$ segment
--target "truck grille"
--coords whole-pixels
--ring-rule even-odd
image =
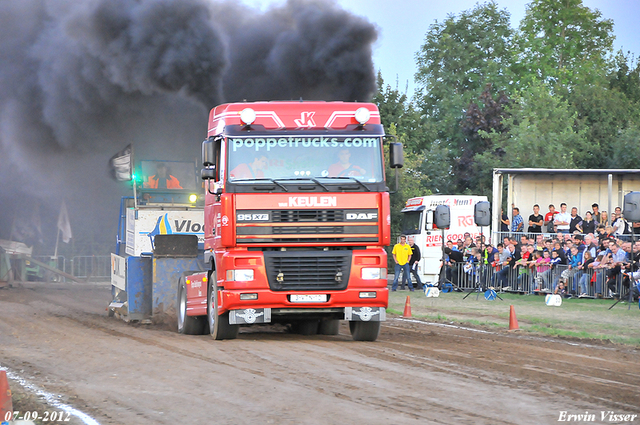
[[[276,244],[299,243],[375,243],[379,242],[379,226],[377,214],[377,209],[359,209],[357,210],[275,210],[271,211],[259,210],[237,210],[237,218],[236,239],[239,244]]]
[[[351,251],[265,251],[264,254],[267,276],[270,288],[275,291],[295,290],[299,291],[322,290],[338,290],[347,289],[352,255]]]
[[[344,221],[344,210],[276,210],[272,212],[272,222],[323,222]]]

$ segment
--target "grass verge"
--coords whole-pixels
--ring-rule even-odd
[[[640,347],[640,310],[637,303],[620,303],[610,309],[615,301],[603,299],[564,299],[561,306],[553,307],[546,305],[544,296],[512,294],[508,293],[498,294],[504,300],[487,301],[482,294],[472,293],[464,300],[466,293],[455,292],[443,294],[436,298],[427,298],[422,292],[390,291],[388,314],[402,315],[407,296],[410,297],[412,317],[438,322],[485,327],[495,330],[508,329],[509,323],[510,305],[513,305],[519,327],[522,331],[542,335],[565,338],[572,338],[595,341],[610,341],[616,343]]]

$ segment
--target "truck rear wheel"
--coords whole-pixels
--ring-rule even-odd
[[[379,335],[380,327],[381,322],[377,321],[373,322],[351,321],[350,320],[349,325],[353,340],[356,341],[375,341]]]
[[[324,320],[320,322],[318,333],[322,335],[338,335],[339,331],[340,324],[340,320],[331,319],[329,320]]]
[[[210,333],[214,340],[233,339],[237,337],[239,329],[239,325],[229,325],[229,313],[227,312],[221,315],[218,314],[218,292],[214,275],[209,280],[208,313],[207,315]]]
[[[185,279],[183,276],[179,281],[178,289],[177,310],[177,318],[178,332],[182,334],[193,335],[200,335],[204,333],[206,323],[202,316],[188,316],[186,312],[187,308],[187,303]]]
[[[293,331],[298,334],[307,336],[312,335],[316,335],[318,332],[319,324],[319,320],[301,320],[294,323],[293,326]]]

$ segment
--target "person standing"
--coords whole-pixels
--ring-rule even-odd
[[[605,226],[605,227],[609,225],[608,213],[606,211],[602,211],[600,214],[600,220],[597,220],[600,224]]]
[[[581,225],[579,227],[583,234],[587,235],[592,234],[592,235],[596,233],[596,229],[599,224],[597,220],[594,220],[592,213],[589,211],[587,211]]]
[[[558,212],[555,210],[555,206],[552,204],[549,205],[549,210],[545,215],[544,219],[544,223],[546,227],[546,232],[549,233],[555,233],[555,229],[554,224],[555,216]]]
[[[418,289],[423,289],[423,284],[419,276],[418,270],[418,264],[421,258],[421,253],[419,247],[416,245],[413,237],[409,237],[409,244],[412,250],[412,254],[409,261],[411,270],[411,274],[415,277],[416,281],[416,285]]]
[[[510,221],[508,217],[505,213],[503,209],[501,211],[501,222],[500,231],[503,233],[508,233],[509,229]]]
[[[519,208],[517,207],[513,207],[513,220],[511,226],[511,230],[512,232],[516,232],[518,233],[523,231],[524,223],[522,216],[520,215]]]
[[[622,265],[629,261],[628,260],[627,253],[615,242],[610,244],[611,254],[609,268],[607,272],[607,286],[610,291],[612,296],[616,297],[620,295],[617,291],[617,284],[616,277],[621,273],[621,269]]]
[[[573,207],[570,214],[571,218],[569,223],[569,233],[572,234],[576,231],[578,231],[582,234],[582,219],[577,213],[577,207]]]
[[[615,212],[612,216],[612,226],[614,229],[614,233],[617,237],[621,239],[626,240],[627,239],[623,235],[631,233],[627,222],[624,218],[620,207],[616,207]]]
[[[561,203],[561,212],[556,215],[554,222],[557,227],[557,233],[569,233],[570,224],[571,220],[571,215],[567,211],[567,207],[566,203]]]
[[[599,206],[597,203],[593,203],[592,206],[592,213],[591,213],[594,220],[599,223],[601,222],[601,215],[599,211]]]
[[[501,253],[500,257],[502,261],[502,269],[496,273],[496,286],[504,290],[509,289],[509,276],[512,270],[514,270],[516,262],[520,259],[520,255],[516,253],[515,249],[515,245],[511,244],[510,246]]]
[[[411,291],[414,291],[411,279],[410,278],[410,268],[409,261],[412,254],[412,249],[406,242],[406,235],[400,235],[400,243],[395,245],[392,251],[393,258],[395,262],[394,279],[392,286],[392,291],[396,291],[397,289],[399,275],[401,271],[403,272],[402,283],[403,287],[406,281]]]
[[[536,203],[533,207],[533,214],[529,216],[529,220],[528,225],[529,223],[528,231],[529,233],[538,234],[542,233],[542,227],[544,223],[544,218],[539,212],[539,205]]]

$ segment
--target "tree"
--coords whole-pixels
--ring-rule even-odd
[[[514,103],[508,110],[510,116],[504,119],[504,125],[510,131],[501,133],[494,130],[490,133],[480,132],[485,137],[490,138],[493,142],[494,149],[476,156],[476,171],[479,177],[478,186],[481,194],[490,194],[492,189],[492,169],[501,167],[518,168],[575,168],[575,157],[583,150],[586,142],[584,129],[576,131],[574,127],[577,114],[566,101],[562,101],[552,94],[545,85],[539,83],[514,96]]]
[[[405,163],[403,168],[399,170],[399,186],[397,191],[392,192],[390,200],[392,229],[393,233],[400,233],[400,211],[404,206],[407,199],[416,196],[420,196],[431,193],[426,187],[429,179],[422,167],[423,160],[419,153],[425,142],[423,138],[425,129],[420,123],[420,116],[405,94],[400,93],[398,89],[392,89],[390,85],[385,85],[380,73],[378,73],[377,82],[377,91],[374,97],[374,101],[379,108],[381,120],[387,135],[396,136],[398,142],[402,143],[404,150]],[[396,171],[387,166],[386,171],[387,184],[395,190],[395,175]],[[388,158],[388,145],[385,145],[385,157]]]
[[[513,65],[524,86],[539,79],[560,92],[569,91],[578,85],[593,84],[604,79],[611,64],[607,59],[611,52],[613,40],[613,20],[603,19],[599,10],[592,10],[582,4],[582,0],[533,0],[527,8],[525,16],[521,23],[517,37],[519,60]]]
[[[446,107],[466,106],[470,99],[478,96],[487,83],[492,83],[497,90],[507,89],[512,79],[510,69],[513,31],[509,25],[510,14],[505,10],[498,10],[496,3],[490,2],[461,13],[459,17],[451,15],[442,23],[435,23],[431,25],[422,46],[416,56],[418,68],[415,79],[419,84],[423,110],[427,116],[444,120],[451,109]],[[455,115],[459,120],[462,109],[458,109]]]
[[[575,152],[574,159],[577,168],[602,168],[606,166],[613,152],[612,147],[622,131],[628,126],[633,114],[632,105],[623,93],[616,89],[612,89],[607,86],[592,84],[594,85],[577,85],[568,95],[568,101],[576,112],[576,127],[585,129],[585,135],[588,142],[584,144],[581,150]]]
[[[611,88],[617,89],[624,94],[632,102],[636,104],[640,103],[640,63],[632,57],[625,55],[619,50],[615,57],[614,62],[615,69],[610,78],[610,84]]]
[[[622,131],[619,136],[613,140],[611,147],[612,152],[610,158],[608,158],[609,162],[605,165],[612,168],[626,168],[633,169],[638,168],[638,158],[640,158],[640,126],[632,126]]]
[[[461,154],[453,164],[456,186],[470,188],[473,193],[478,180],[474,170],[474,161],[477,154],[492,150],[494,141],[485,135],[492,132],[501,133],[507,132],[507,128],[504,124],[504,119],[508,116],[506,109],[511,102],[504,92],[499,92],[496,99],[492,98],[491,84],[487,84],[480,96],[479,101],[483,106],[475,102],[470,103],[465,112],[464,118],[460,123],[466,142],[461,148]]]
[[[415,108],[412,102],[410,102],[406,93],[401,93],[398,88],[392,89],[390,85],[385,83],[380,72],[378,72],[377,79],[377,90],[374,96],[373,102],[377,104],[380,112],[380,118],[386,132],[388,132],[392,123],[399,130],[406,143],[405,147],[415,152],[423,149],[428,142],[425,136],[425,127],[421,125],[419,112]]]
[[[459,16],[451,15],[442,23],[436,22],[430,26],[424,42],[416,56],[418,68],[416,79],[419,85],[417,96],[419,106],[423,115],[423,124],[428,127],[432,142],[425,145],[424,155],[429,156],[431,147],[436,149],[435,156],[450,163],[441,165],[437,173],[442,180],[457,174],[464,168],[468,168],[468,152],[475,152],[466,148],[469,141],[460,125],[468,105],[480,96],[488,83],[496,90],[508,92],[513,79],[511,68],[513,51],[512,41],[513,31],[509,25],[510,14],[505,10],[499,10],[495,2],[475,6],[472,10],[462,12]],[[468,179],[456,181],[443,181],[444,185],[450,187],[445,191],[458,193],[468,190]],[[444,187],[440,186],[435,191],[445,192]]]

